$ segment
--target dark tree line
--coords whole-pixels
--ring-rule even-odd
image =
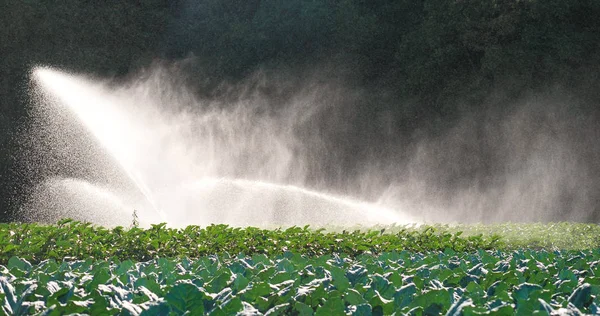
[[[409,134],[426,123],[433,130],[440,130],[465,112],[475,110],[483,105],[502,107],[526,93],[557,87],[580,97],[584,102],[575,110],[592,113],[600,102],[600,2],[595,0],[500,0],[486,1],[464,0],[288,0],[209,0],[195,1],[173,0],[118,1],[65,0],[60,2],[41,0],[1,0],[0,14],[0,218],[8,216],[17,205],[13,198],[25,186],[18,162],[19,143],[14,136],[28,119],[28,77],[32,65],[45,64],[110,78],[121,78],[157,60],[175,62],[194,55],[192,67],[187,68],[190,84],[209,96],[222,80],[237,81],[259,69],[300,69],[314,65],[327,64],[340,73],[350,85],[375,94],[385,91],[388,101],[363,103],[358,110],[365,122],[384,111],[400,122],[397,134]],[[412,102],[387,102],[396,99],[407,100]]]

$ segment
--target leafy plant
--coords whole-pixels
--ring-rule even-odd
[[[190,313],[219,315],[241,313],[323,315],[346,314],[408,314],[412,313],[457,315],[511,313],[533,314],[537,312],[562,314],[598,313],[600,279],[595,273],[600,252],[596,250],[577,252],[518,251],[506,252],[481,250],[474,252],[431,252],[426,254],[406,251],[381,253],[377,256],[363,254],[355,257],[344,255],[327,255],[312,257],[289,252],[273,255],[203,256],[197,259],[155,259],[145,262],[121,261],[117,259],[64,261],[48,260],[35,264],[16,257],[11,258],[6,267],[0,266],[0,299],[4,314],[69,313],[87,313],[149,315]]]
[[[494,249],[501,245],[497,236],[476,235],[472,236],[461,236],[460,232],[453,233],[432,227],[427,227],[420,229],[403,229],[386,234],[382,230],[343,232],[328,232],[324,230],[311,230],[308,226],[269,230],[250,227],[246,228],[235,228],[224,225],[212,225],[202,228],[195,226],[189,226],[183,229],[168,228],[164,223],[153,225],[148,229],[143,229],[134,225],[129,229],[118,227],[109,229],[66,219],[55,225],[23,224],[0,224],[0,263],[6,263],[12,256],[18,256],[32,262],[39,262],[46,259],[60,259],[64,258],[81,259],[93,258],[98,259],[106,259],[114,257],[124,260],[146,261],[157,257],[186,257],[195,258],[212,254],[236,253],[277,255],[288,251],[310,256],[319,256],[327,254],[346,254],[352,256],[407,250],[423,252],[450,249],[457,251],[473,251],[479,249]]]

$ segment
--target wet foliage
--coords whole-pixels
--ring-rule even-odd
[[[198,226],[189,226],[183,229],[168,228],[163,224],[153,225],[150,229],[116,227],[111,229],[69,220],[64,220],[55,225],[25,224],[0,224],[0,263],[6,263],[9,258],[16,256],[34,262],[50,259],[61,260],[66,257],[74,259],[85,259],[90,258],[101,259],[116,258],[123,260],[145,261],[161,257],[185,257],[196,258],[207,255],[230,253],[260,254],[277,255],[288,251],[309,256],[318,256],[327,254],[342,253],[352,256],[407,250],[420,252],[450,249],[457,251],[473,251],[479,249],[492,249],[500,246],[499,236],[494,235],[488,236],[478,235],[463,237],[460,232],[450,233],[430,227],[417,230],[411,229],[398,229],[393,233],[386,233],[387,230],[327,232],[323,229],[315,231],[308,226],[269,230],[250,227],[244,228],[236,228],[225,225],[212,225],[202,228]]]
[[[233,315],[241,312],[254,315],[377,315],[397,313],[415,315],[456,315],[511,314],[532,315],[599,313],[600,280],[598,273],[599,251],[566,252],[528,251],[501,252],[489,251],[456,252],[449,249],[443,252],[436,251],[423,254],[407,251],[382,253],[376,256],[362,255],[353,258],[345,255],[326,255],[312,258],[289,252],[273,256],[261,254],[230,256],[204,256],[194,260],[184,258],[177,260],[160,258],[144,262],[92,259],[71,261],[44,260],[37,265],[13,256],[6,266],[0,266],[0,301],[3,314],[69,314],[74,313],[147,315],[190,314]]]
[[[148,315],[182,314],[188,312],[195,314],[228,315],[240,313],[259,315],[380,315],[399,314],[419,315],[554,314],[599,314],[600,276],[600,255],[597,238],[598,225],[573,223],[390,227],[372,227],[368,230],[338,231],[334,228],[315,230],[308,227],[293,227],[285,229],[233,228],[225,225],[191,226],[181,229],[171,229],[162,224],[143,229],[135,226],[106,228],[66,219],[55,225],[9,223],[0,225],[0,314],[16,315],[35,314],[53,315],[74,313]],[[529,241],[534,249],[525,249]]]

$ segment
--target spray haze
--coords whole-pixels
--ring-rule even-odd
[[[597,141],[598,129],[595,118],[577,109],[577,100],[559,92],[554,92],[525,97],[502,113],[495,111],[465,113],[453,126],[440,135],[425,137],[418,140],[413,154],[407,165],[403,180],[391,185],[382,199],[402,200],[406,209],[420,209],[425,218],[433,217],[442,222],[504,222],[597,221],[599,188],[598,181],[598,166],[599,150]]]
[[[230,102],[198,100],[183,87],[175,86],[167,74],[159,69],[149,73],[141,80],[119,87],[46,68],[36,68],[33,76],[42,92],[37,99],[51,107],[66,106],[93,137],[114,160],[133,185],[134,190],[111,191],[111,196],[119,212],[124,208],[141,210],[142,219],[150,221],[159,219],[175,226],[194,224],[225,223],[235,225],[302,225],[404,223],[415,221],[408,216],[383,206],[342,197],[338,193],[333,195],[302,188],[307,183],[307,168],[318,169],[319,162],[309,158],[316,153],[327,154],[327,150],[317,137],[298,138],[297,131],[320,111],[316,93],[293,97],[275,110],[268,106],[268,101],[251,94]],[[78,200],[83,195],[98,200],[89,190],[68,194],[51,194],[55,192],[70,190],[72,179],[52,179],[38,190],[28,208],[38,210],[43,207],[63,206],[76,195]],[[72,204],[81,207],[77,218],[88,212],[79,200]],[[52,111],[45,111],[42,119],[52,121]],[[85,168],[91,161],[78,161]],[[50,133],[57,133],[56,129],[50,129]],[[87,182],[86,187],[95,186]]]
[[[341,84],[318,78],[284,80],[285,76],[255,76],[240,85],[223,85],[224,94],[217,98],[199,97],[188,89],[179,73],[164,67],[155,67],[140,73],[138,78],[117,84],[47,68],[35,68],[34,98],[39,112],[31,133],[50,144],[39,156],[49,156],[47,151],[63,153],[53,159],[70,161],[69,165],[75,172],[48,177],[35,189],[24,209],[31,219],[51,218],[50,212],[108,225],[127,224],[133,209],[137,209],[144,223],[163,221],[174,226],[193,224],[225,223],[238,226],[339,225],[363,225],[423,222],[484,222],[572,220],[582,221],[593,219],[598,197],[598,147],[593,140],[598,131],[593,119],[571,111],[574,100],[560,97],[560,93],[529,97],[503,111],[466,111],[452,127],[437,133],[417,131],[410,138],[394,131],[403,129],[398,120],[382,112],[375,123],[362,130],[356,122],[362,120],[356,104],[381,102],[370,93],[360,93]],[[77,125],[88,136],[72,137]],[[86,179],[72,179],[73,175],[87,174]],[[97,213],[122,215],[101,216]],[[78,156],[80,152],[96,153]],[[91,150],[98,143],[101,149]]]

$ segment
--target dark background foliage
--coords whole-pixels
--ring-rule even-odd
[[[345,136],[348,141],[346,151],[358,158],[373,154],[368,146],[359,146],[376,140],[383,145],[422,131],[432,135],[441,134],[465,113],[490,110],[500,113],[511,111],[512,102],[526,95],[557,89],[580,100],[569,109],[578,115],[596,118],[600,96],[600,2],[595,0],[566,1],[510,0],[477,1],[473,0],[288,0],[202,0],[88,1],[0,0],[0,219],[10,219],[16,210],[21,192],[36,179],[20,161],[21,142],[16,136],[27,122],[29,102],[28,91],[30,70],[33,65],[49,65],[119,80],[154,62],[190,60],[185,70],[190,85],[199,94],[209,97],[219,97],[221,81],[237,82],[258,70],[295,70],[326,65],[331,77],[342,77],[349,88],[363,91],[374,97],[357,105],[353,124],[356,128]],[[392,117],[396,123],[393,131],[383,132],[375,126],[382,115]]]

